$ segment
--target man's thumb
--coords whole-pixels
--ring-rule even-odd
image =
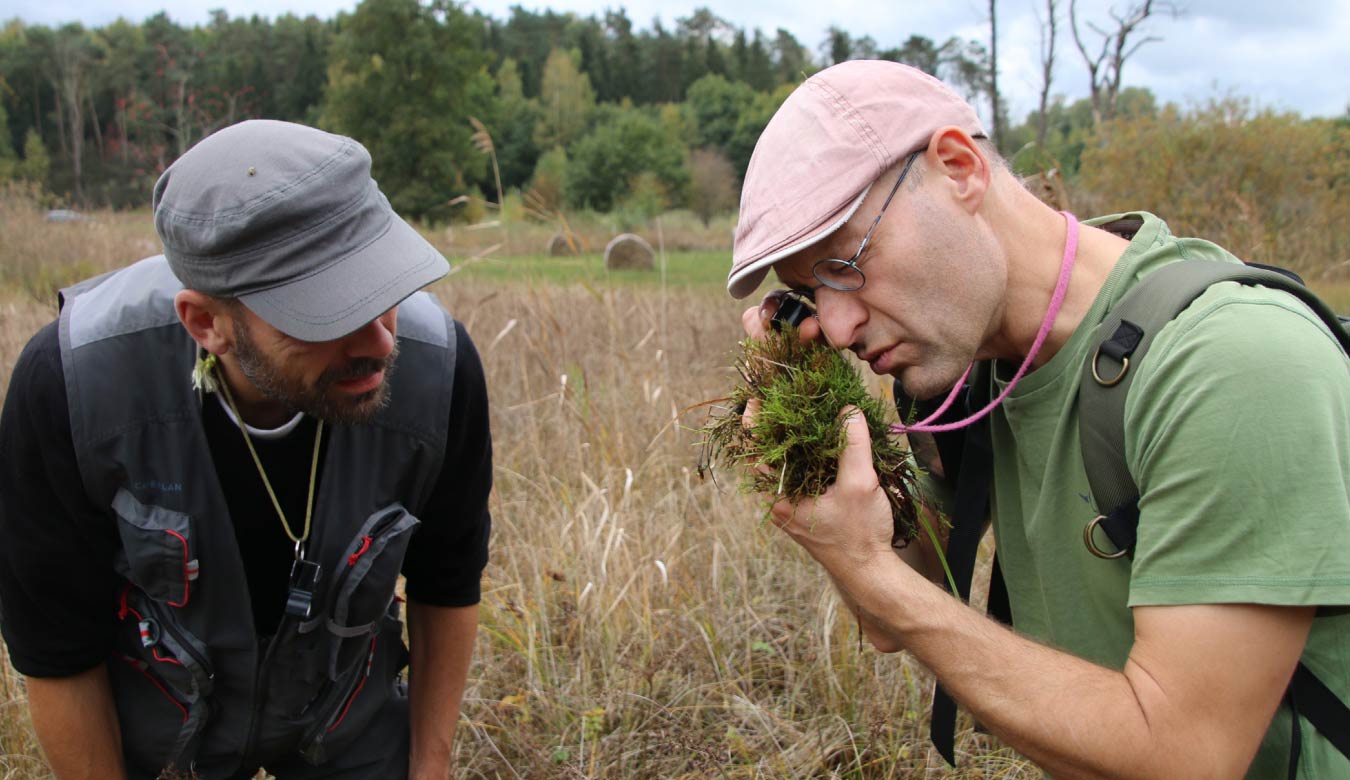
[[[839,459],[839,477],[841,481],[847,476],[854,475],[871,474],[873,470],[873,463],[869,430],[864,416],[861,410],[854,406],[847,406],[840,412],[844,420],[845,436],[845,448]]]

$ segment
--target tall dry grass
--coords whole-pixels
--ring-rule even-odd
[[[762,507],[733,489],[734,475],[720,474],[721,484],[701,481],[695,473],[698,414],[680,412],[729,389],[728,359],[738,336],[738,307],[714,283],[705,288],[541,286],[479,282],[456,275],[433,289],[476,338],[489,377],[496,466],[491,560],[485,574],[482,623],[454,757],[461,776],[471,778],[1033,778],[1040,773],[982,735],[962,737],[963,768],[949,772],[925,742],[930,677],[904,655],[884,656],[860,645],[857,631],[819,569],[795,545],[761,522]],[[0,379],[7,388],[9,369],[29,335],[55,314],[46,287],[91,272],[146,254],[140,215],[120,220],[110,215],[82,225],[54,225],[6,207],[0,229],[16,242],[0,251],[8,284],[0,288]],[[0,778],[48,778],[28,724],[22,680],[5,665],[0,692]],[[9,266],[17,253],[32,257],[31,271]]]
[[[763,509],[731,488],[700,481],[695,472],[698,414],[681,416],[681,410],[726,391],[738,307],[713,291],[643,292],[626,287],[592,292],[581,288],[501,289],[450,282],[436,290],[478,338],[491,385],[497,470],[493,551],[485,585],[484,628],[467,705],[459,763],[469,777],[573,778],[816,777],[943,777],[923,743],[928,679],[903,656],[885,657],[858,647],[856,630],[812,562],[759,520]],[[966,745],[985,755],[989,746],[976,739]],[[1023,776],[1021,767],[986,776]],[[994,763],[1020,766],[1005,755]]]
[[[931,678],[904,654],[886,656],[859,645],[857,631],[814,562],[761,520],[762,507],[733,489],[729,473],[716,485],[695,475],[697,414],[681,411],[727,391],[739,309],[714,281],[705,287],[539,285],[490,283],[457,274],[433,289],[476,338],[489,377],[496,464],[492,553],[485,577],[482,623],[454,760],[466,778],[1039,778],[1040,772],[984,735],[966,730],[958,742],[963,767],[949,771],[925,742]],[[0,394],[26,337],[54,315],[50,290],[89,273],[105,270],[154,251],[148,215],[101,215],[79,225],[47,224],[34,207],[0,201]],[[22,681],[3,663],[0,678],[0,779],[48,778],[28,724]],[[1318,289],[1346,308],[1350,290],[1340,287]]]

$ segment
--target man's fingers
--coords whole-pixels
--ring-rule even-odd
[[[746,407],[742,415],[742,426],[748,430],[752,428],[754,423],[754,418],[762,406],[762,400],[758,398],[749,398],[746,403]]]
[[[819,338],[823,332],[819,321],[814,315],[803,320],[798,326],[798,334],[800,341],[805,342],[813,341]]]
[[[772,309],[767,309],[763,305],[747,308],[742,315],[742,324],[745,332],[751,339],[762,339],[767,333],[769,319],[776,310],[776,306]]]
[[[792,534],[794,522],[802,518],[811,518],[814,511],[815,499],[804,498],[795,503],[785,497],[778,497],[770,508],[770,520],[777,527]]]
[[[870,436],[866,422],[861,410],[853,406],[846,406],[841,412],[845,428],[845,450],[840,454],[837,482],[843,485],[854,485],[865,488],[869,488],[878,481],[873,466]]]

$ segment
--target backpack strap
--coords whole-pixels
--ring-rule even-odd
[[[955,502],[951,512],[951,526],[945,556],[961,600],[969,604],[974,570],[980,542],[989,523],[989,498],[993,474],[992,448],[987,419],[982,419],[965,428],[931,434],[942,462],[946,481],[955,486]],[[931,721],[930,740],[950,766],[956,766],[954,748],[957,704],[940,684],[935,684]],[[960,420],[986,405],[991,395],[991,365],[983,361],[972,370],[962,403],[954,404],[937,422],[942,423]],[[898,380],[894,386],[897,409],[902,419],[925,418],[935,412],[943,397],[917,402],[907,396]],[[1005,586],[995,558],[988,602],[990,614],[1005,624],[1012,624]]]
[[[1085,525],[1084,540],[1090,551],[1102,558],[1132,557],[1137,536],[1139,491],[1125,461],[1124,410],[1126,398],[1137,367],[1157,333],[1215,282],[1228,281],[1275,288],[1293,294],[1319,316],[1349,355],[1350,337],[1342,320],[1293,275],[1277,269],[1191,259],[1169,264],[1143,277],[1125,294],[1094,332],[1093,340],[1098,346],[1085,363],[1079,393],[1080,444],[1092,495],[1101,514]],[[1293,723],[1289,770],[1290,779],[1295,778],[1302,742],[1298,727],[1300,713],[1341,752],[1350,758],[1350,709],[1300,662],[1286,692]],[[1104,547],[1096,532],[1100,529],[1111,542]]]
[[[1101,514],[1085,528],[1085,540],[1093,553],[1109,558],[1132,553],[1137,523],[1138,488],[1125,463],[1124,406],[1135,372],[1131,370],[1141,361],[1156,334],[1213,283],[1224,281],[1275,288],[1295,295],[1324,321],[1346,351],[1350,354],[1350,337],[1335,313],[1294,277],[1270,269],[1200,260],[1171,263],[1145,276],[1125,294],[1095,331],[1092,341],[1098,345],[1084,366],[1079,393],[1080,441],[1091,492]],[[1094,534],[1098,526],[1111,541],[1114,551],[1102,546]]]

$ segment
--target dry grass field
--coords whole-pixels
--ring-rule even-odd
[[[967,730],[958,739],[961,769],[949,770],[925,740],[931,676],[904,654],[882,655],[865,646],[819,569],[792,543],[761,521],[762,507],[734,489],[734,475],[723,474],[718,485],[696,475],[698,412],[681,412],[727,391],[740,307],[723,293],[716,277],[702,284],[561,283],[476,277],[471,268],[436,285],[434,291],[468,328],[482,353],[490,385],[496,468],[492,554],[485,578],[479,639],[459,732],[456,763],[464,778],[1039,778],[1041,773],[989,737]],[[55,286],[154,252],[148,216],[99,214],[84,224],[49,224],[25,201],[0,197],[0,393],[26,337],[55,313],[48,293]],[[0,779],[35,780],[48,777],[30,733],[21,679],[4,663],[0,693]]]
[[[490,385],[496,469],[491,560],[485,575],[482,625],[460,727],[456,762],[464,778],[1034,778],[1040,774],[983,735],[967,735],[958,746],[966,757],[960,771],[950,772],[925,741],[931,677],[904,655],[882,655],[865,646],[819,570],[792,542],[761,521],[762,507],[736,491],[731,473],[715,484],[697,477],[696,428],[705,412],[683,410],[727,392],[741,306],[722,293],[717,274],[703,284],[509,282],[497,271],[477,279],[472,265],[432,288],[471,332],[483,357]],[[28,336],[56,313],[49,294],[54,287],[155,251],[148,215],[95,214],[84,224],[51,224],[21,199],[0,199],[0,388]],[[5,663],[0,693],[0,779],[31,780],[48,777],[27,723],[22,681]]]

